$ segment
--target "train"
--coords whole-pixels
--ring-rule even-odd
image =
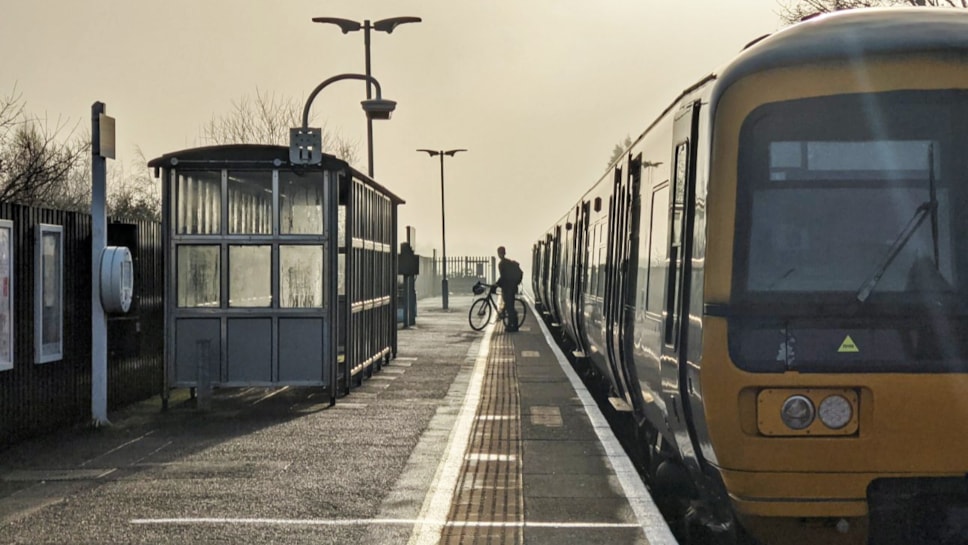
[[[589,189],[534,242],[530,282],[536,305],[578,368],[588,370],[606,385],[606,395],[632,437],[642,474],[656,495],[676,498],[686,528],[730,542],[855,544],[968,543],[968,235],[968,169],[968,10],[933,8],[886,8],[842,11],[810,18],[752,42],[727,64],[681,92]]]

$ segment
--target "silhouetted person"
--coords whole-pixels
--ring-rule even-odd
[[[505,247],[501,246],[497,248],[497,254],[500,259],[498,266],[499,277],[496,286],[501,288],[501,295],[504,307],[504,311],[508,318],[508,325],[506,331],[511,332],[518,331],[518,318],[514,303],[515,298],[522,276],[520,265],[515,261],[505,257],[506,253]]]

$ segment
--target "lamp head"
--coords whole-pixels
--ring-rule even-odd
[[[379,98],[373,99],[362,101],[361,104],[369,119],[378,120],[385,120],[390,119],[391,114],[394,110],[396,105],[395,101]]]
[[[399,25],[410,23],[418,23],[422,21],[422,19],[418,17],[402,16],[404,17],[397,17],[380,20],[373,23],[372,28],[375,30],[390,33]]]
[[[312,22],[334,24],[340,27],[343,33],[346,34],[353,31],[357,31],[361,29],[361,23],[347,19],[328,17],[314,17]]]

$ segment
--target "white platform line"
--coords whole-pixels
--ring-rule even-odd
[[[529,528],[599,529],[620,528],[635,528],[640,526],[635,523],[574,522],[510,521],[446,521],[438,519],[284,519],[262,518],[199,518],[132,519],[128,523],[138,525],[250,525],[273,526],[355,526],[376,525],[460,527]]]
[[[677,542],[664,518],[658,509],[630,460],[619,443],[597,405],[554,340],[544,321],[538,318],[529,300],[529,306],[560,366],[568,378],[581,402],[606,453],[617,478],[650,545],[676,545]]]
[[[411,535],[408,545],[438,545],[453,500],[479,403],[494,323],[491,323],[485,330],[480,345],[478,353],[459,414],[450,435],[444,457],[438,467]]]
[[[271,392],[261,397],[252,403],[253,406],[261,402],[280,394],[289,389],[289,386],[285,386],[281,388]]]
[[[154,433],[157,430],[151,430],[146,433],[138,437],[128,441],[122,444],[96,456],[85,461],[79,464],[78,467],[83,467],[94,461],[107,456],[124,448],[137,442]]]

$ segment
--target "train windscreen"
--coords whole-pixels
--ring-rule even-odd
[[[769,104],[756,109],[746,120],[741,131],[738,183],[731,332],[731,351],[748,368],[760,370],[884,370],[907,371],[960,369],[968,351],[965,317],[968,313],[968,238],[959,235],[968,229],[968,216],[962,213],[968,198],[968,93],[952,91],[907,91],[814,98]]]

